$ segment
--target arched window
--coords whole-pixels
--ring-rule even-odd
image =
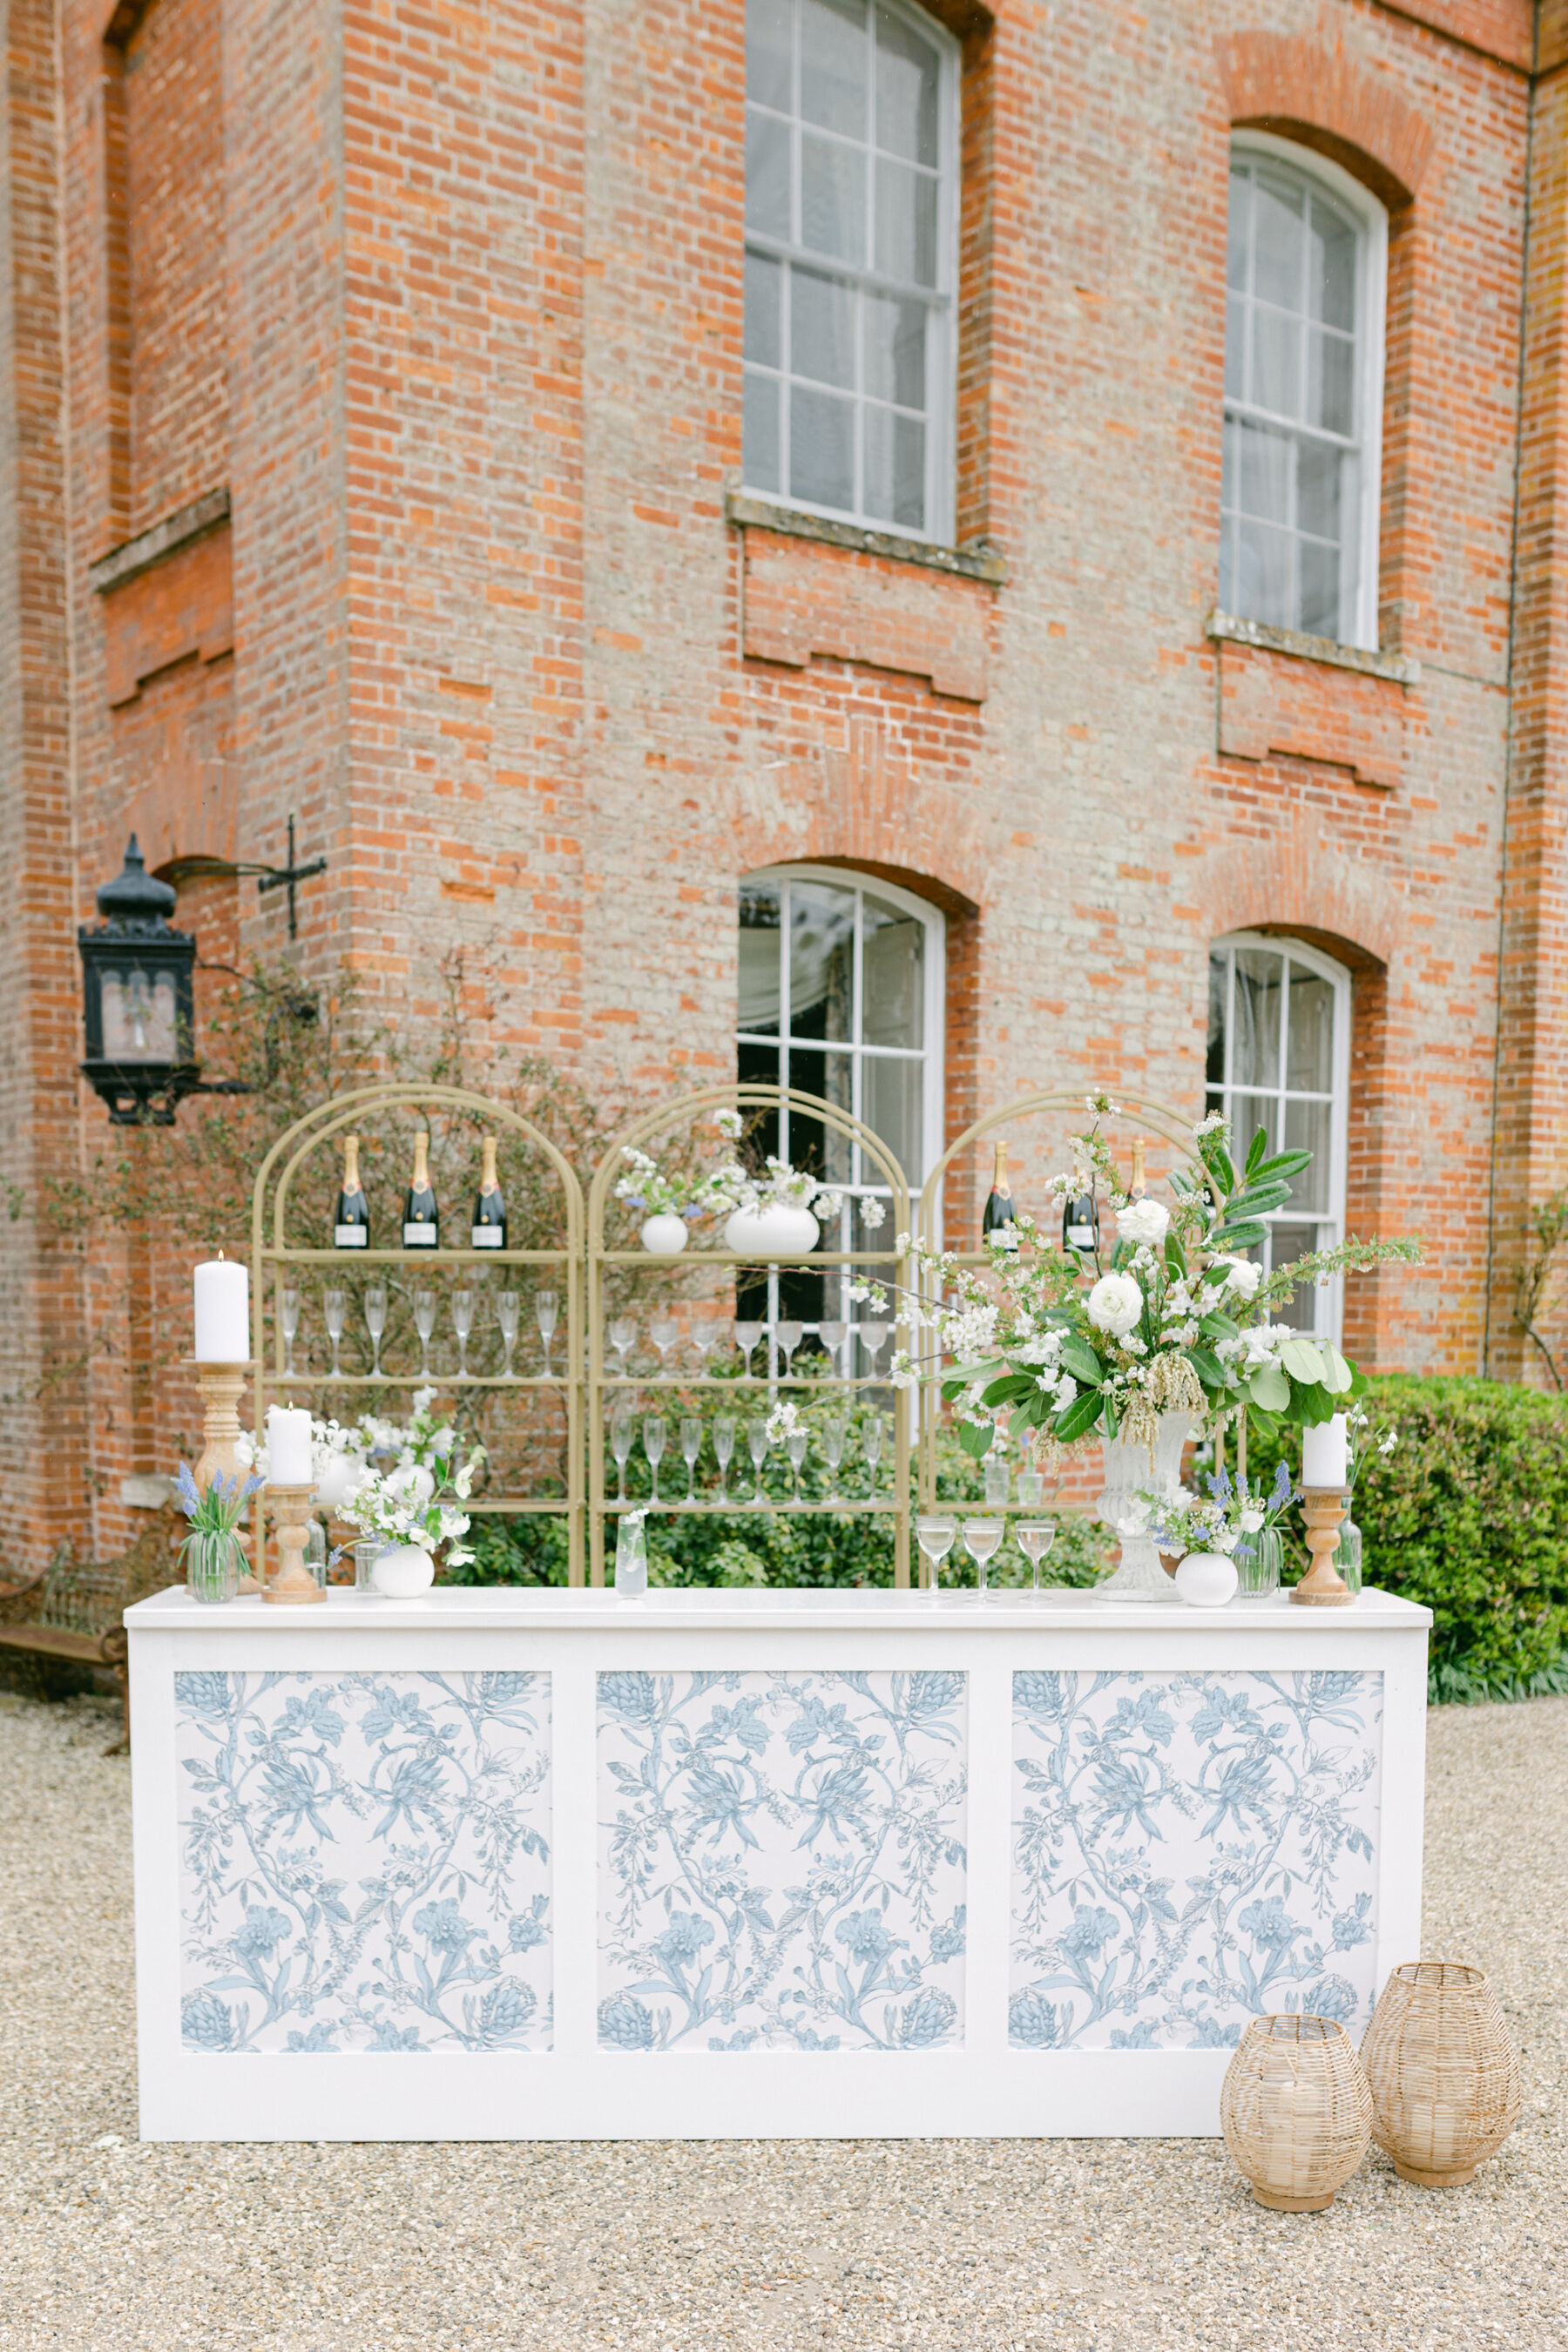
[[[1259,1254],[1270,1272],[1313,1250],[1333,1246],[1343,1235],[1351,998],[1350,974],[1327,956],[1297,941],[1238,932],[1211,948],[1207,1051],[1207,1106],[1230,1118],[1236,1150],[1244,1154],[1257,1128],[1266,1128],[1271,1150],[1307,1149],[1313,1152],[1312,1167],[1297,1180],[1289,1203],[1268,1219],[1270,1234]],[[1341,1318],[1341,1284],[1336,1281],[1299,1292],[1279,1319],[1337,1342]]]
[[[1386,215],[1368,193],[1336,165],[1262,133],[1238,133],[1233,144],[1230,178],[1220,605],[1228,614],[1365,647],[1377,644],[1377,539]]]
[[[921,10],[898,0],[748,0],[743,474],[747,488],[814,511],[931,540],[951,539],[953,524],[954,299],[957,268],[957,43]]]

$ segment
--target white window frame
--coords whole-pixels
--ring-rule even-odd
[[[1269,1094],[1279,1106],[1280,1149],[1284,1149],[1284,1105],[1292,1094],[1302,1097],[1303,1090],[1287,1088],[1289,989],[1284,990],[1279,1083],[1274,1088],[1236,1085],[1231,1076],[1236,1040],[1234,950],[1256,950],[1285,957],[1331,983],[1334,992],[1331,1095],[1332,1124],[1326,1212],[1317,1215],[1287,1206],[1262,1220],[1268,1225],[1314,1223],[1318,1229],[1318,1248],[1333,1247],[1344,1235],[1348,1164],[1348,1129],[1352,977],[1348,970],[1323,952],[1289,935],[1239,931],[1210,940],[1209,954],[1230,952],[1226,1017],[1226,1064],[1223,1083],[1224,1107],[1229,1118],[1234,1094]],[[1335,1276],[1317,1287],[1311,1335],[1339,1343],[1342,1328],[1342,1277]],[[1238,1166],[1251,1135],[1234,1132],[1231,1145]],[[1265,1250],[1265,1264],[1272,1267],[1272,1245]]]
[[[1366,650],[1378,650],[1381,465],[1386,327],[1387,213],[1376,198],[1342,166],[1295,142],[1259,131],[1237,130],[1231,134],[1230,153],[1267,156],[1300,179],[1316,183],[1357,223],[1357,302],[1358,344],[1355,376],[1358,445],[1362,454],[1361,517],[1356,540],[1359,560],[1356,604],[1348,624],[1342,612],[1341,643]],[[1268,418],[1271,413],[1244,405],[1238,413]],[[1228,417],[1233,406],[1229,395],[1222,395],[1222,413]],[[1295,428],[1300,420],[1279,417],[1279,425]],[[1233,618],[1258,619],[1257,615],[1237,613]]]
[[[957,302],[959,284],[962,52],[959,42],[933,16],[908,0],[868,0],[868,40],[874,44],[876,8],[880,4],[915,26],[938,53],[940,79],[938,103],[941,157],[938,169],[937,278],[935,289],[917,289],[877,272],[840,262],[792,240],[780,240],[746,227],[743,246],[771,258],[802,266],[869,291],[921,298],[929,305],[925,526],[919,530],[856,509],[832,508],[793,495],[784,488],[761,488],[742,478],[745,496],[785,509],[805,512],[920,543],[952,545],[956,530]],[[787,346],[777,371],[752,367],[781,381],[780,463],[782,482],[789,480],[789,384],[795,380],[789,373]],[[800,184],[799,38],[797,15],[792,129],[792,186],[798,209]],[[863,448],[864,394],[861,387],[864,352],[856,354],[856,452]]]

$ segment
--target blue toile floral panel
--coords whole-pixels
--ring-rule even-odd
[[[182,2013],[185,2046],[210,2052],[311,2053],[548,2050],[552,2040],[549,1676],[531,1673],[179,1673],[174,1676],[181,1840]]]
[[[1161,1675],[1034,1672],[1015,1674],[1012,1931],[1010,2039],[1015,2047],[1135,2049],[1235,2047],[1250,2016],[1286,2010],[1325,2014],[1357,2033],[1369,2019],[1373,1995],[1382,1714],[1382,1675],[1340,1671]]]
[[[600,2046],[625,2051],[786,2049],[869,2052],[935,2048],[962,2040],[965,1906],[966,1676],[957,1673],[691,1673],[665,1675],[623,1670],[598,1675]]]

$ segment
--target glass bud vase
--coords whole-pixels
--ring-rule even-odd
[[[244,1564],[237,1536],[232,1532],[193,1532],[183,1548],[186,1586],[193,1599],[203,1603],[230,1602],[236,1598],[238,1578]]]
[[[647,1587],[647,1561],[642,1513],[623,1514],[618,1521],[615,1566],[615,1591],[621,1600],[637,1601],[646,1597]]]
[[[1283,1542],[1278,1529],[1269,1528],[1243,1538],[1234,1557],[1238,1577],[1237,1598],[1243,1601],[1263,1600],[1279,1591],[1283,1562]]]
[[[1361,1592],[1363,1580],[1363,1533],[1348,1515],[1340,1524],[1338,1542],[1331,1564],[1351,1592],[1357,1595]]]

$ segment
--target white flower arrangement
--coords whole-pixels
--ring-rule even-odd
[[[475,1555],[459,1543],[471,1523],[468,1515],[454,1505],[468,1498],[477,1471],[486,1456],[484,1447],[475,1444],[457,1474],[447,1477],[451,1446],[436,1449],[430,1441],[437,1431],[451,1439],[449,1426],[435,1425],[417,1441],[436,1455],[436,1465],[418,1458],[415,1444],[404,1446],[391,1467],[382,1471],[368,1469],[342,1508],[342,1516],[368,1534],[395,1544],[415,1544],[432,1555],[439,1546],[447,1545],[447,1565],[458,1566],[471,1560]]]
[[[1128,1536],[1150,1536],[1162,1552],[1182,1558],[1192,1552],[1217,1553],[1228,1557],[1246,1546],[1247,1538],[1271,1527],[1300,1496],[1286,1464],[1279,1464],[1272,1490],[1266,1496],[1242,1475],[1235,1483],[1224,1470],[1207,1477],[1207,1499],[1179,1487],[1165,1493],[1141,1491],[1135,1495],[1126,1515],[1116,1522],[1119,1533]]]

